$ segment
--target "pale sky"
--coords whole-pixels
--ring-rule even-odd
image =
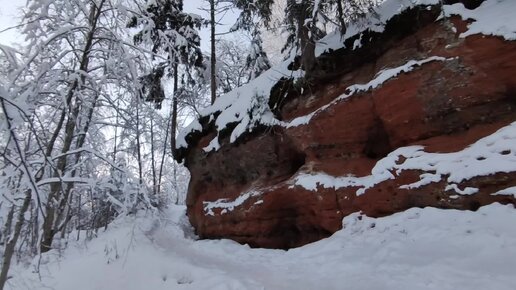
[[[17,24],[18,22],[15,17],[17,13],[17,9],[25,4],[25,0],[0,0],[0,31]],[[5,32],[0,33],[0,43],[10,45],[14,42],[18,40],[19,36],[14,30],[10,30]]]

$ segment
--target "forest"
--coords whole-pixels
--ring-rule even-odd
[[[25,41],[19,48],[1,45],[1,147],[0,174],[2,231],[0,241],[5,246],[0,288],[5,284],[11,259],[15,255],[36,255],[54,248],[81,234],[91,236],[118,216],[144,209],[154,210],[167,203],[183,203],[187,174],[172,158],[178,127],[216,97],[248,82],[271,66],[262,46],[261,31],[273,25],[273,1],[208,1],[209,19],[183,11],[183,0],[127,1],[121,0],[35,1],[27,2],[17,28]],[[281,24],[289,33],[284,49],[301,49],[305,67],[312,68],[314,60],[312,43],[323,36],[325,24],[345,31],[344,21],[365,11],[370,4],[365,1],[316,1],[286,1],[286,16]],[[243,46],[218,38],[217,25],[227,11],[239,10],[236,21],[227,33],[245,33],[250,41]],[[210,52],[205,55],[201,50],[200,27],[211,27]],[[77,231],[75,237],[69,237],[73,229]]]
[[[203,239],[227,238],[258,248],[291,249],[351,231],[342,224],[358,211],[376,219],[416,208],[432,207],[425,221],[429,225],[440,219],[437,209],[481,210],[496,218],[498,213],[515,215],[507,210],[516,200],[512,175],[516,170],[513,145],[515,68],[512,61],[516,35],[512,0],[458,1],[412,0],[26,0],[8,29],[19,36],[15,43],[7,43],[0,37],[0,251],[1,260],[0,289],[21,289],[19,269],[26,268],[41,276],[40,267],[51,253],[67,253],[75,242],[102,240],[101,236],[133,223],[150,228],[141,237],[152,235],[166,223],[164,215],[178,220],[169,229]],[[250,282],[220,289],[298,289],[280,279],[264,288]],[[195,285],[196,279],[184,274],[172,286],[186,284],[195,289],[212,289],[213,284]],[[117,245],[103,248],[109,265],[120,258]],[[488,71],[500,77],[487,88],[479,87]],[[271,251],[255,256],[246,252],[242,259],[275,259]],[[509,289],[516,282],[508,278],[495,289]],[[435,91],[451,100],[427,101]],[[400,97],[378,101],[379,96],[400,92]],[[497,145],[496,152],[484,145],[482,137]],[[406,97],[415,83],[420,86],[416,96]],[[369,98],[367,105],[353,107],[359,98]],[[382,93],[391,81],[404,84]],[[416,79],[403,78],[427,70],[433,70]],[[377,188],[397,178],[402,179],[393,186]],[[443,188],[426,190],[427,184],[442,184]],[[398,223],[386,221],[385,229],[396,228]],[[352,190],[350,204],[342,205],[348,198],[348,189]],[[350,110],[336,107],[348,101]],[[369,227],[367,216],[359,232]],[[515,247],[515,235],[505,239]],[[489,48],[500,52],[484,57]],[[343,289],[335,284],[327,284],[328,289]],[[475,52],[474,43],[487,49]],[[399,177],[410,170],[415,176]],[[326,118],[326,110],[337,111]],[[287,198],[293,187],[296,196]],[[397,289],[392,288],[355,288],[350,289]],[[492,56],[492,64],[483,63]],[[445,42],[446,48],[435,48]],[[265,209],[253,210],[263,204]]]

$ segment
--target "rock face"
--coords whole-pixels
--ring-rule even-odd
[[[320,70],[300,94],[293,89],[280,92],[287,97],[274,103],[274,88],[270,98],[277,118],[286,121],[311,113],[326,105],[306,124],[295,127],[278,126],[258,128],[232,144],[227,136],[220,139],[221,147],[218,151],[207,153],[202,150],[213,139],[214,133],[208,125],[183,155],[192,176],[187,199],[189,219],[201,238],[229,238],[255,247],[292,248],[327,237],[341,228],[342,218],[358,210],[371,217],[385,216],[411,208],[429,206],[448,209],[475,210],[481,206],[495,202],[516,204],[514,195],[492,195],[497,191],[516,186],[516,172],[508,170],[474,176],[452,182],[450,174],[437,174],[433,164],[419,169],[387,170],[392,176],[364,186],[354,184],[325,186],[322,179],[313,189],[296,181],[302,176],[365,177],[374,176],[374,167],[387,158],[394,158],[393,164],[403,166],[409,157],[390,153],[401,147],[422,145],[427,153],[447,153],[458,152],[516,120],[516,42],[492,36],[474,35],[464,38],[459,37],[469,24],[458,17],[435,21],[439,12],[434,9],[415,8],[395,19],[382,35],[371,35],[373,41],[356,50],[342,49],[322,55],[319,60]],[[376,88],[337,100],[353,84],[369,83],[382,69],[399,67],[414,59],[425,59],[439,55],[447,60],[428,62],[388,80]],[[516,148],[494,152],[507,160],[516,156]],[[487,157],[479,155],[471,166],[482,166]],[[430,182],[421,182],[425,177],[433,176]]]

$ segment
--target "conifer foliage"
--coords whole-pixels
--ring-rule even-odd
[[[164,57],[165,61],[158,62],[151,71],[143,77],[143,84],[144,100],[156,103],[156,108],[161,108],[161,104],[164,99],[163,89],[161,83],[163,72],[167,71],[174,81],[171,111],[171,126],[170,131],[171,149],[174,153],[175,145],[175,139],[178,121],[178,106],[180,93],[184,88],[180,90],[179,78],[181,78],[183,87],[187,86],[184,82],[193,83],[201,80],[193,78],[194,70],[203,67],[203,57],[200,47],[200,39],[198,31],[203,23],[203,19],[197,15],[183,12],[183,0],[153,0],[147,2],[141,15],[133,17],[127,26],[140,29],[134,38],[136,44],[150,46],[153,53]]]
[[[288,35],[284,50],[294,50],[300,57],[300,62],[301,68],[309,74],[316,69],[317,63],[315,55],[315,50],[316,42],[335,29],[340,30],[341,34],[346,34],[346,22],[354,21],[363,16],[380,1],[375,0],[287,0],[284,21]],[[330,31],[327,30],[329,25]]]
[[[204,21],[197,15],[183,12],[183,0],[155,0],[147,2],[144,10],[140,16],[133,16],[127,27],[136,28],[140,30],[134,37],[135,44],[150,46],[152,52],[164,56],[167,61],[161,61],[155,67],[155,71],[148,74],[147,79],[152,78],[162,78],[164,75],[159,72],[165,70],[176,79],[179,73],[180,65],[184,65],[186,70],[190,70],[193,67],[202,67],[202,63],[203,57],[200,48],[200,38],[198,32]],[[149,94],[145,99],[159,103],[162,101],[161,94]],[[152,92],[155,90],[149,89],[148,92]],[[156,80],[151,83],[158,83]],[[177,90],[177,86],[173,89]]]

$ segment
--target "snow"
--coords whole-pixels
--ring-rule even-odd
[[[359,21],[355,23],[349,23],[346,28],[346,32],[343,36],[338,32],[333,33],[320,40],[315,51],[316,56],[320,56],[322,54],[331,50],[336,50],[345,47],[343,44],[345,40],[368,30],[379,33],[383,32],[388,21],[395,16],[413,7],[420,5],[435,5],[440,3],[440,0],[387,0],[374,9],[374,13],[367,15],[363,21]],[[360,38],[353,43],[352,49],[356,49],[362,47],[362,34]]]
[[[187,224],[184,207],[174,206],[159,216],[141,215],[137,218],[128,216],[117,221],[105,232],[101,230],[98,237],[90,241],[70,241],[69,248],[60,254],[56,250],[35,259],[27,270],[19,265],[14,267],[6,289],[104,290],[233,289],[325,289],[384,290],[414,289],[423,290],[454,290],[458,289],[481,290],[489,289],[504,290],[516,290],[516,250],[516,229],[513,222],[516,218],[516,211],[513,206],[494,204],[480,208],[477,212],[423,208],[416,208],[384,218],[371,218],[355,213],[342,220],[345,228],[329,238],[290,251],[255,249],[227,240],[196,240]],[[41,280],[33,271],[39,262]]]
[[[203,151],[208,152],[212,151],[212,150],[216,151],[221,148],[219,143],[218,136],[216,136],[207,146],[203,148]]]
[[[361,188],[357,191],[357,195],[362,194],[366,189],[371,187],[380,182],[390,178],[390,175],[383,178],[378,175],[373,175],[362,177],[346,176],[348,177],[337,177],[331,176],[325,173],[317,173],[311,174],[301,173],[294,178],[294,184],[302,187],[308,190],[313,191],[317,191],[318,186],[321,186],[325,188],[332,188],[337,189],[345,187],[359,187]]]
[[[492,194],[493,195],[505,195],[514,196],[516,199],[516,186],[514,187],[512,187],[501,190]]]
[[[208,215],[214,216],[213,209],[221,209],[221,214],[224,214],[234,210],[234,208],[239,206],[246,202],[250,198],[261,195],[261,191],[251,190],[248,191],[241,194],[234,200],[230,200],[225,198],[223,199],[219,199],[215,201],[211,202],[203,202],[205,214]],[[254,205],[260,204],[264,201],[254,203]]]
[[[325,110],[331,106],[355,94],[377,88],[390,79],[394,78],[400,74],[409,72],[415,69],[415,67],[434,61],[445,61],[450,59],[437,56],[433,56],[419,61],[411,60],[399,67],[384,69],[377,73],[374,79],[365,84],[356,84],[346,88],[347,93],[344,94],[338,97],[331,102],[319,108],[313,112],[304,116],[298,117],[289,122],[282,122],[282,125],[288,128],[308,124],[315,115]]]
[[[465,37],[476,34],[500,36],[507,40],[516,40],[516,18],[514,15],[514,11],[516,11],[516,2],[512,0],[487,0],[480,5],[476,10],[469,10],[464,8],[463,4],[459,3],[452,5],[448,5],[444,7],[444,11],[447,16],[454,15],[458,15],[465,20],[470,19],[475,21],[468,26],[468,30],[460,35],[460,37]]]
[[[424,64],[435,61],[446,61],[447,59],[443,57],[434,56],[418,61],[413,60],[409,61],[405,64],[399,67],[387,69],[382,70],[377,74],[373,80],[364,85],[355,85],[347,88],[353,92],[366,91],[371,89],[375,89],[388,80],[397,76],[402,73],[410,72],[417,66],[421,66]]]
[[[186,129],[179,132],[178,136],[176,139],[176,147],[179,148],[185,148],[189,145],[186,141],[186,136],[190,133],[196,131],[202,131],[202,125],[200,124],[198,119],[194,119]]]
[[[274,125],[278,122],[274,117],[268,106],[265,96],[269,95],[271,89],[281,77],[294,78],[299,78],[304,75],[302,71],[292,71],[288,70],[288,65],[292,62],[292,58],[265,72],[250,83],[236,89],[216,99],[215,103],[201,112],[201,116],[216,116],[215,124],[218,132],[226,129],[229,124],[237,124],[230,137],[230,141],[233,142],[242,134],[251,130],[258,124],[267,125]],[[180,132],[177,138],[177,148],[186,148],[188,145],[185,139],[187,135],[195,131],[201,131],[202,127],[197,119],[193,123]],[[204,151],[218,150],[217,146],[208,146]]]
[[[296,80],[304,76],[304,71],[290,71],[288,67],[294,56],[267,71],[252,82],[234,90],[218,98],[213,105],[201,112],[201,117],[215,118],[216,129],[218,133],[232,125],[236,127],[231,131],[230,142],[233,142],[246,132],[252,131],[255,126],[260,125],[270,126],[277,125],[289,127],[307,124],[316,113],[327,108],[335,102],[347,97],[354,93],[375,88],[401,73],[411,71],[415,66],[419,66],[431,61],[445,61],[442,57],[434,56],[424,60],[413,60],[399,67],[381,71],[373,80],[366,84],[358,84],[348,88],[350,92],[340,97],[309,115],[297,118],[288,123],[282,122],[276,119],[268,106],[268,98],[271,89],[282,76]],[[508,0],[486,0],[481,6],[474,10],[466,9],[462,4],[444,5],[444,16],[458,15],[465,19],[469,19],[473,21],[468,27],[467,31],[461,34],[461,38],[476,34],[501,36],[508,40],[516,40],[516,18],[513,11],[516,11],[516,1]],[[345,35],[341,36],[338,32],[328,35],[316,44],[316,57],[327,51],[342,48],[344,41],[356,35],[361,35],[353,44],[353,49],[361,48],[363,38],[361,33],[368,30],[380,33],[384,31],[385,25],[391,18],[410,8],[420,5],[434,5],[439,4],[441,0],[387,0],[375,8],[375,12],[366,17],[363,21],[349,24]],[[192,124],[180,132],[177,139],[177,148],[187,148],[186,136],[195,131],[202,131],[202,127],[197,119]],[[207,152],[219,150],[218,141],[213,140],[208,147],[203,149]]]
[[[487,176],[497,173],[506,173],[516,171],[516,122],[515,122],[484,138],[483,138],[461,151],[450,153],[433,153],[425,152],[423,146],[412,146],[400,148],[392,152],[386,157],[377,162],[370,175],[363,177],[348,176],[344,177],[334,177],[323,173],[307,174],[301,173],[294,177],[294,184],[313,191],[317,190],[318,185],[326,188],[359,187],[356,194],[360,195],[376,184],[395,177],[405,170],[419,170],[427,172],[420,175],[420,180],[412,184],[402,185],[400,189],[408,189],[415,188],[445,179],[449,184],[443,189],[447,191],[452,190],[461,195],[470,195],[479,191],[475,188],[469,188],[460,189],[457,184],[478,176]]]
[[[478,188],[468,187],[462,189],[461,190],[457,184],[450,184],[445,187],[445,191],[448,191],[452,190],[459,194],[460,195],[472,195],[478,192],[479,190]]]
[[[404,170],[419,169],[427,171],[435,171],[435,175],[439,175],[443,176],[450,175],[447,179],[449,183],[458,183],[476,176],[485,176],[496,173],[516,171],[516,155],[513,149],[516,148],[516,121],[491,135],[481,139],[462,151],[451,153],[425,153],[420,146],[419,150],[411,150],[407,152],[402,148],[396,152],[407,158],[401,165],[396,165],[391,168],[398,170]]]
[[[514,17],[514,11],[516,11],[516,2],[512,0],[486,0],[481,6],[473,10],[466,9],[462,3],[450,5],[444,5],[444,16],[460,15],[464,20],[470,19],[474,22],[468,26],[468,30],[460,35],[460,37],[465,37],[476,34],[500,36],[508,40],[516,40],[516,17]],[[388,0],[376,7],[373,14],[365,17],[365,20],[349,24],[347,28],[346,34],[341,36],[339,32],[333,33],[319,41],[316,51],[316,57],[328,51],[342,48],[345,40],[360,34],[360,38],[353,43],[353,50],[362,47],[362,33],[368,30],[379,33],[384,31],[386,23],[393,17],[413,7],[421,5],[435,5],[440,4],[440,0]]]

